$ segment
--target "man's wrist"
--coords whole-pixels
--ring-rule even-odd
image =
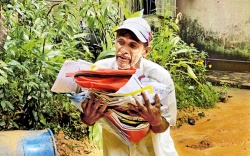
[[[169,123],[167,121],[164,117],[161,117],[161,122],[160,123],[153,125],[155,124],[151,125],[150,124],[151,130],[155,133],[159,133],[163,132],[169,127]]]
[[[157,127],[161,126],[163,119],[163,117],[161,117],[161,119],[159,123],[154,124],[150,124],[152,128],[153,127]]]

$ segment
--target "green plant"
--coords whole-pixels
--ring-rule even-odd
[[[229,86],[230,88],[230,84],[229,84],[225,82],[220,82],[221,88],[220,92],[227,92],[228,88]]]
[[[3,5],[5,21],[5,26],[8,30],[8,36],[4,43],[3,49],[0,52],[0,58],[1,62],[0,69],[1,73],[0,77],[2,81],[0,85],[1,99],[0,115],[1,113],[0,130],[25,129],[40,129],[48,127],[55,131],[62,129],[70,129],[70,135],[73,136],[73,131],[77,131],[81,132],[82,128],[79,119],[79,111],[73,106],[65,95],[52,93],[50,89],[63,62],[67,59],[76,59],[80,58],[88,60],[91,60],[92,54],[86,49],[82,51],[78,50],[79,45],[84,46],[85,42],[81,39],[86,35],[80,32],[78,20],[75,14],[78,14],[77,7],[71,10],[69,6],[76,5],[73,1],[52,5],[46,1],[36,1],[28,0],[23,2],[11,1],[6,5]],[[75,137],[79,137],[80,133],[76,133]]]
[[[95,1],[84,1],[70,0],[61,2],[51,3],[45,0],[41,1],[28,0],[24,1],[11,0],[1,4],[4,10],[2,15],[5,17],[5,26],[8,30],[8,36],[4,43],[3,49],[0,50],[0,87],[1,99],[0,112],[1,116],[0,125],[0,130],[23,129],[39,129],[48,127],[57,132],[62,129],[68,136],[77,139],[81,138],[86,132],[80,120],[79,111],[72,105],[67,97],[63,94],[55,94],[50,91],[57,74],[61,66],[65,60],[72,60],[83,59],[91,62],[96,61],[97,57],[101,51],[109,50],[113,45],[114,34],[113,29],[123,19],[120,18],[118,5],[124,8],[125,2],[120,0],[110,1],[111,0]]]
[[[114,30],[117,25],[123,20],[121,17],[121,12],[119,8],[119,7],[124,10],[125,8],[125,3],[128,1],[116,0],[105,0],[99,1],[87,0],[82,2],[83,4],[80,8],[80,15],[84,24],[84,32],[88,32],[88,35],[87,44],[95,58],[96,59],[92,61],[96,61],[98,55],[100,60],[103,57],[99,56],[101,52],[108,55],[113,56],[113,51],[111,50],[114,46]]]
[[[175,84],[176,90],[177,103],[178,109],[184,108],[190,106],[194,106],[204,108],[209,108],[213,107],[218,100],[218,94],[212,89],[211,84],[206,81],[206,67],[205,60],[207,56],[207,52],[197,50],[192,42],[189,46],[179,37],[177,33],[179,29],[175,22],[174,22],[172,18],[169,18],[170,15],[166,13],[163,18],[158,18],[157,20],[158,26],[153,34],[153,39],[151,43],[152,48],[148,58],[166,68],[170,73],[173,79]],[[155,18],[155,16],[152,17]],[[154,25],[156,24],[152,23]]]

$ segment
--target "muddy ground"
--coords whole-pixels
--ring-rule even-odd
[[[180,156],[250,156],[250,90],[234,89],[228,89],[228,95],[232,96],[227,103],[218,103],[214,109],[210,109],[205,111],[205,117],[196,122],[197,123],[193,126],[186,124],[177,129],[172,130],[171,134],[175,142],[176,148],[178,151]]]
[[[179,127],[172,128],[171,134],[175,143],[176,148],[180,156],[246,156],[250,155],[250,90],[236,89],[228,89],[228,95],[233,96],[225,103],[221,102],[217,103],[215,108],[206,110],[196,109],[190,109],[186,111],[179,112],[178,116],[183,118],[183,120],[186,120],[189,115],[195,119],[195,125],[190,125],[186,123]],[[87,139],[82,141],[77,141],[69,139],[65,139],[64,133],[60,133],[55,135],[57,143],[58,152],[60,156],[76,156],[80,155],[87,156],[102,156],[101,151],[93,146],[90,145]],[[200,117],[202,112],[202,117]]]

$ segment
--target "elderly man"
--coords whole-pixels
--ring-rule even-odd
[[[151,105],[145,93],[141,93],[145,102],[145,106],[136,100],[137,107],[130,105],[128,112],[131,116],[140,116],[150,123],[150,130],[145,137],[138,142],[132,143],[133,147],[129,146],[123,142],[115,135],[107,129],[103,128],[103,152],[104,156],[174,156],[178,155],[175,149],[173,141],[170,135],[170,126],[175,126],[176,122],[176,100],[175,93],[173,90],[167,97],[160,101],[158,95],[155,96],[155,105]],[[117,32],[115,45],[116,53],[116,57],[98,61],[95,64],[102,67],[123,70],[134,68],[138,68],[148,77],[166,85],[174,89],[174,84],[168,71],[159,65],[144,58],[150,51],[151,28],[144,18],[137,17],[139,18],[130,18],[124,21],[123,24],[115,31]],[[88,125],[92,125],[110,112],[106,112],[107,104],[100,105],[102,99],[96,100],[93,94],[90,99],[82,104],[82,108],[85,112],[81,114],[81,120]]]

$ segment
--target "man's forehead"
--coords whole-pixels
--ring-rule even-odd
[[[117,39],[117,40],[121,39],[122,40],[126,40],[132,42],[139,43],[137,44],[142,43],[141,41],[137,39],[136,41],[130,34],[126,34],[122,36],[118,36]]]

